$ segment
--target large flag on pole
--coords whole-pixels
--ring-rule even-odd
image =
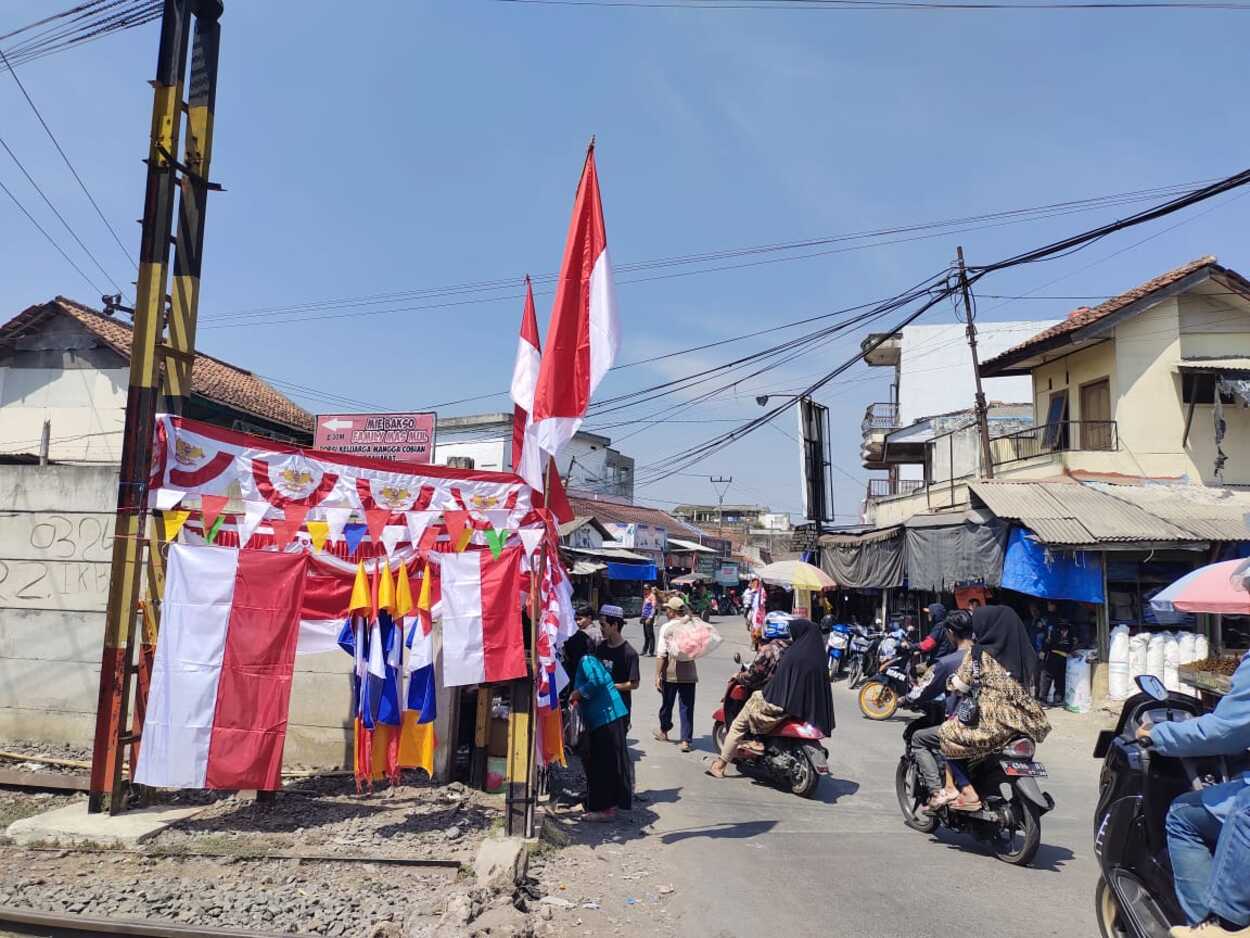
[[[619,332],[603,214],[592,141],[587,154],[576,197],[547,336],[547,347],[542,357],[531,417],[537,443],[553,457],[575,435],[583,419],[593,392],[613,364],[619,344]]]
[[[541,362],[541,351],[531,282],[527,275],[525,301],[510,393],[514,404],[512,455],[513,470],[538,492],[545,492],[546,503],[561,523],[573,520],[574,515],[565,493],[554,458],[545,453],[535,440],[531,415]],[[550,472],[546,479],[543,472],[545,464],[549,464]]]

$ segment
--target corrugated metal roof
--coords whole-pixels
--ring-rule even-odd
[[[1038,482],[994,481],[972,482],[971,489],[997,517],[1017,521],[1034,532],[1043,543],[1055,545],[1091,546],[1103,543],[1160,542],[1202,540],[1207,539],[1144,508],[1125,500],[1115,498],[1089,485],[1072,481]]]
[[[1225,541],[1250,540],[1250,531],[1246,523],[1246,515],[1250,513],[1250,491],[1220,487],[1172,483],[1155,483],[1140,485],[1124,485],[1101,482],[1088,482],[1082,484],[1106,496],[1138,507],[1188,532],[1193,539]]]
[[[1178,368],[1183,371],[1226,371],[1233,372],[1250,371],[1250,357],[1241,356],[1226,358],[1183,358],[1178,364]]]

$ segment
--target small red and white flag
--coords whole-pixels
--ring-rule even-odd
[[[275,790],[281,787],[281,770],[295,654],[299,636],[307,554],[171,544],[169,551],[161,633],[157,646],[135,782],[156,787],[203,789],[250,789]]]
[[[582,422],[593,392],[614,363],[619,344],[619,328],[593,144],[587,154],[576,196],[555,298],[531,413],[535,437],[542,449],[554,456],[573,437]]]
[[[541,350],[531,282],[527,275],[525,301],[510,393],[514,405],[513,448],[513,470],[533,488],[541,492],[544,487],[543,471],[545,466],[542,449],[534,442],[533,427],[530,415],[533,409],[541,362]]]
[[[521,591],[528,581],[521,573],[522,552],[519,547],[506,548],[496,561],[489,550],[442,554],[439,558],[441,597],[433,612],[434,618],[441,621],[443,642],[443,685],[449,687],[504,681],[526,676],[526,665],[521,613]]]

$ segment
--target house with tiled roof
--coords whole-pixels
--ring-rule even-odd
[[[45,421],[49,424],[48,458],[53,462],[84,464],[119,463],[133,334],[130,324],[62,296],[29,308],[0,326],[0,459],[15,461],[39,454]],[[183,410],[186,416],[274,439],[298,443],[312,442],[313,417],[253,372],[205,354],[196,353],[192,373],[192,392]]]
[[[999,480],[1079,479],[1127,482],[1150,481],[1223,486],[1250,486],[1250,280],[1206,255],[1154,277],[1096,305],[1079,307],[1057,322],[981,362],[981,378],[1025,377],[1032,389],[1029,425],[991,436],[992,475]],[[899,523],[920,512],[969,505],[969,482],[987,476],[974,426],[960,431],[964,436],[929,440],[924,484],[905,497],[879,501],[872,521],[878,525]]]

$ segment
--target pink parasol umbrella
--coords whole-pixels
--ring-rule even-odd
[[[1181,611],[1182,612],[1250,615],[1250,593],[1247,589],[1247,577],[1250,573],[1250,560],[1230,560],[1204,566],[1187,574],[1167,587],[1150,600],[1152,607],[1163,612]]]

